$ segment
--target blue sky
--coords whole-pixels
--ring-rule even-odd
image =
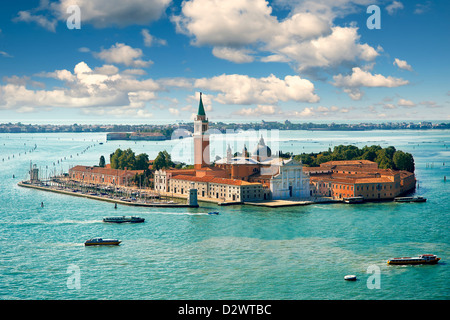
[[[0,122],[19,121],[26,123],[156,123],[160,121],[191,120],[197,109],[199,92],[202,91],[207,114],[211,121],[289,120],[294,121],[343,121],[450,120],[449,1],[319,0],[274,0],[194,0],[184,1],[158,0],[89,0],[25,1],[1,1],[0,10]],[[366,22],[370,15],[366,12],[369,5],[377,5],[380,9],[381,29],[368,29]],[[67,7],[76,4],[80,9],[80,29],[69,29]]]

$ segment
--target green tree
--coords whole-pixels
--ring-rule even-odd
[[[366,160],[373,161],[375,160],[377,156],[375,151],[371,150],[367,150],[366,153],[365,151],[361,157],[362,160]]]
[[[105,158],[102,154],[102,156],[100,156],[99,163],[99,167],[105,167],[106,163],[105,162]]]
[[[110,155],[110,158],[111,168],[116,169],[122,169],[122,170],[126,168],[130,170],[135,170],[136,166],[136,157],[134,152],[129,148],[126,150],[121,150],[119,147],[114,153]]]
[[[142,153],[137,156],[136,155],[135,166],[135,170],[144,170],[148,169],[149,165],[149,158],[147,154],[146,153]]]
[[[158,154],[153,163],[153,169],[155,170],[159,170],[163,168],[170,168],[174,166],[174,164],[171,159],[171,155],[165,150],[163,151],[158,153]]]
[[[385,169],[394,168],[394,165],[392,159],[389,158],[389,153],[386,152],[386,149],[381,149],[376,152],[377,156],[375,160],[375,162],[377,162],[379,168],[381,169]]]
[[[393,156],[393,162],[395,166],[396,169],[401,170],[405,170],[410,172],[414,172],[415,168],[414,160],[412,155],[410,153],[406,153],[402,151],[396,151]]]

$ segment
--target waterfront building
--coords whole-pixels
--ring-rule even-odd
[[[185,195],[189,194],[189,190],[193,188],[197,190],[197,194],[199,198],[208,198],[217,200],[241,202],[245,201],[260,200],[263,198],[263,188],[261,183],[255,183],[234,179],[229,179],[211,176],[198,177],[196,176],[179,175],[169,179],[169,191],[177,195]]]
[[[145,170],[124,170],[107,168],[99,167],[94,167],[77,165],[69,170],[69,179],[79,182],[91,184],[96,184],[118,186],[129,186],[131,183],[131,179],[137,174],[142,174]]]
[[[314,167],[304,168],[310,177],[311,196],[323,196],[341,200],[347,197],[363,196],[365,200],[387,200],[409,192],[414,190],[416,181],[413,173],[401,170],[383,169],[379,169],[377,163],[366,160],[354,160],[350,161],[332,161],[321,164],[320,167]]]

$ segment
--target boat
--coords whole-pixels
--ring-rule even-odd
[[[103,218],[103,222],[114,223],[141,223],[145,221],[145,219],[140,217],[132,216],[128,217],[124,216],[119,216],[115,217],[105,217]]]
[[[417,197],[398,197],[394,198],[394,201],[397,202],[426,202],[427,199],[423,197],[419,196]]]
[[[420,264],[436,264],[441,259],[436,256],[437,255],[429,254],[423,254],[417,257],[404,257],[392,258],[388,260],[387,259],[387,264],[396,265]]]
[[[219,215],[219,212],[208,212],[209,215]]]
[[[116,239],[105,239],[98,237],[94,237],[96,238],[89,239],[84,242],[85,246],[104,245],[118,245],[122,242],[120,240]]]
[[[355,197],[349,197],[343,198],[343,200],[344,202],[349,204],[362,203],[364,202],[364,198],[362,196],[359,196]]]
[[[356,281],[357,279],[356,275],[346,275],[345,277],[344,275],[344,280],[351,281]]]

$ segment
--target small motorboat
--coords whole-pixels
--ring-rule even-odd
[[[208,212],[208,215],[219,215],[219,212]]]
[[[356,275],[346,275],[345,277],[344,275],[344,280],[351,281],[356,281],[357,279]]]
[[[103,218],[103,222],[114,223],[141,223],[145,221],[145,219],[140,217],[133,216],[129,217],[123,216],[120,216],[116,217],[105,217]]]
[[[94,237],[96,238],[89,239],[84,242],[85,246],[105,245],[118,245],[122,242],[120,240],[116,239],[105,239],[98,237]]]
[[[362,203],[364,202],[364,198],[361,196],[357,196],[359,197],[349,197],[343,198],[343,201],[348,204],[353,204]]]

